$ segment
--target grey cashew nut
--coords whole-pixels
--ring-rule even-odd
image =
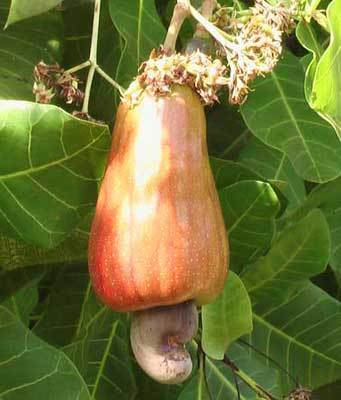
[[[189,354],[185,347],[185,343],[189,342],[193,338],[197,331],[198,325],[198,314],[195,304],[191,301],[169,306],[157,307],[133,313],[130,337],[133,352],[138,363],[145,372],[156,381],[166,384],[174,384],[183,382],[190,374],[192,369],[192,362]]]

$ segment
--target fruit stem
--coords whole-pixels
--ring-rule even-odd
[[[175,5],[172,17],[167,33],[164,43],[164,49],[167,54],[171,54],[175,52],[176,41],[182,25],[186,18],[190,15],[189,8],[190,4],[188,0],[177,0],[177,4]]]

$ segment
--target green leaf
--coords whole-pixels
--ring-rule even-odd
[[[270,180],[282,180],[287,184],[282,188],[282,192],[289,201],[288,210],[293,209],[299,206],[305,198],[305,188],[303,180],[298,176],[287,156],[274,148],[267,146],[257,139],[253,139],[243,148],[239,156],[239,161],[248,168],[254,172],[259,174],[263,179]]]
[[[254,306],[254,328],[249,341],[253,347],[280,365],[304,386],[313,389],[318,388],[341,378],[341,304],[321,289],[308,282],[300,287],[298,291],[280,301],[276,297],[270,301],[266,296],[262,301],[260,296]],[[294,384],[292,379],[282,371],[281,378],[283,391],[288,393]],[[255,352],[254,357],[259,353]]]
[[[50,248],[61,242],[92,209],[96,203],[98,182],[102,177],[110,139],[107,127],[76,119],[57,107],[24,102],[8,101],[0,101],[0,142],[2,151],[11,156],[0,159],[0,230],[7,235],[40,246]]]
[[[341,4],[339,0],[335,0],[327,7],[327,16],[331,32],[330,43],[327,49],[322,56],[317,65],[311,96],[311,106],[322,115],[326,120],[332,124],[341,139]]]
[[[10,26],[6,31],[0,29],[0,99],[34,100],[34,96],[32,91],[34,79],[33,74],[34,66],[42,60],[49,64],[56,62],[60,62],[62,53],[63,28],[60,13],[51,12],[42,16],[35,17],[28,21],[23,22],[14,26]],[[8,14],[10,0],[2,0],[0,11],[0,20],[3,21]],[[32,0],[28,2],[32,5]]]
[[[289,223],[289,224],[303,217],[313,209],[317,208],[321,209],[325,216],[329,225],[331,240],[331,247],[330,266],[336,271],[341,271],[341,190],[341,177],[325,184],[318,186],[311,191],[306,199],[298,209],[289,214],[284,222]]]
[[[206,112],[207,128],[207,138],[209,154],[221,158],[236,159],[238,153],[242,147],[242,146],[246,144],[251,134],[245,124],[239,111],[235,108],[226,104],[216,104],[214,107],[208,108]]]
[[[83,230],[83,226],[76,229],[66,240],[52,250],[45,250],[4,236],[0,236],[0,278],[1,282],[0,301],[3,301],[21,288],[27,286],[30,282],[35,281],[55,266],[62,266],[82,262],[87,263],[88,239],[88,232]]]
[[[339,380],[335,382],[335,383],[324,386],[315,391],[314,392],[314,396],[315,395],[317,399],[330,400],[335,400],[341,392],[341,380]]]
[[[308,102],[311,106],[311,99],[312,87],[315,75],[317,64],[322,55],[324,50],[318,39],[313,23],[307,23],[303,18],[298,24],[296,28],[296,34],[299,41],[304,47],[312,53],[312,58],[309,54],[309,61],[305,71],[305,79],[304,83],[305,95]]]
[[[16,22],[38,15],[43,13],[55,7],[63,1],[61,0],[34,0],[34,3],[30,0],[11,0],[11,6],[7,21],[6,23],[6,27]]]
[[[309,107],[305,100],[303,86],[304,74],[298,59],[287,52],[272,73],[264,79],[257,79],[253,87],[254,91],[250,93],[248,99],[241,108],[243,116],[250,130],[263,142],[284,152],[290,160],[299,176],[314,182],[323,182],[334,179],[341,174],[341,143],[332,127],[312,110]]]
[[[215,181],[217,189],[222,189],[233,184],[243,180],[257,180],[261,178],[261,176],[250,170],[242,164],[233,161],[221,159],[220,158],[210,157],[210,164]]]
[[[77,331],[72,343],[64,348],[65,351],[74,362],[85,378],[91,394],[91,399],[102,400],[106,400],[110,398],[118,398],[123,400],[134,398],[136,393],[136,385],[133,373],[132,361],[129,349],[129,339],[127,323],[123,315],[121,316],[99,303],[94,294],[90,289],[82,306],[81,317],[77,326]]]
[[[267,183],[256,181],[241,181],[225,188],[219,191],[219,195],[224,218],[229,238],[231,263],[232,268],[235,269],[255,258],[261,254],[270,244],[275,231],[275,224],[274,219],[279,210],[279,204],[277,196],[271,186]]]
[[[164,39],[165,34],[165,30],[160,20],[156,10],[154,0],[144,0],[143,2],[136,0],[111,0],[109,4],[111,17],[116,28],[123,38],[125,43],[121,58],[118,66],[116,78],[121,85],[127,87],[133,78],[137,75],[138,67],[144,60],[148,59],[150,53],[153,48],[158,48]]]
[[[255,383],[260,383],[266,390],[279,398],[281,393],[278,382],[278,372],[273,368],[268,367],[250,355],[247,349],[239,343],[234,342],[229,349],[228,354],[229,358],[235,363],[244,376]],[[220,361],[214,361],[207,357],[206,362],[206,375],[211,399],[218,400],[239,400],[234,376],[230,368]],[[257,394],[242,381],[236,377],[240,391],[240,400],[258,400]]]
[[[1,289],[0,292],[0,303],[5,301],[11,297],[9,296],[15,296],[16,292],[24,288],[31,286],[34,282],[38,282],[44,275],[46,271],[44,266],[40,267],[35,266],[28,268],[21,269],[17,269],[9,271],[0,272]]]
[[[184,389],[180,394],[177,400],[211,400],[211,399],[206,382],[203,367],[202,367],[197,370],[195,374],[192,378],[189,383],[187,383]]]
[[[330,209],[326,208],[323,210],[325,214],[327,221],[329,225],[331,237],[331,252],[330,265],[333,269],[335,271],[341,272],[341,206],[337,209]]]
[[[246,290],[240,278],[234,273],[230,271],[224,287],[223,291],[214,302],[202,307],[202,346],[205,353],[212,358],[219,360],[224,359],[224,354],[231,343],[241,336],[252,331],[252,312],[250,300]]]
[[[252,299],[268,299],[268,301],[285,297],[309,278],[322,272],[325,268],[328,262],[330,254],[330,238],[329,229],[326,220],[321,211],[316,209],[311,212],[303,219],[296,224],[283,230],[277,240],[266,255],[258,259],[255,263],[244,270],[241,276],[246,288]]]
[[[36,266],[51,266],[63,264],[70,264],[87,261],[88,241],[89,234],[87,228],[83,226],[83,223],[90,224],[93,214],[91,213],[86,217],[86,221],[82,221],[82,225],[76,228],[66,239],[55,248],[48,250],[26,244],[20,241],[10,238],[4,236],[0,236],[0,270],[10,271],[14,271],[18,269]]]
[[[3,400],[19,400],[24,398],[28,400],[35,400],[48,396],[52,399],[60,399],[71,400],[75,399],[84,400],[90,400],[89,393],[83,380],[75,367],[65,355],[64,353],[46,344],[32,333],[11,313],[5,308],[0,305],[0,398]]]
[[[75,364],[87,383],[92,399],[98,400],[111,398],[130,399],[134,397],[136,390],[136,384],[132,369],[132,361],[129,354],[127,324],[123,317],[104,306],[99,302],[92,290],[87,267],[85,264],[71,267],[60,270],[47,298],[43,310],[42,316],[34,328],[34,332],[48,342],[57,346],[62,346],[65,352]]]
[[[77,334],[82,322],[84,308],[91,291],[91,283],[89,279],[88,268],[86,264],[71,266],[67,266],[59,270],[56,280],[50,289],[50,292],[43,305],[43,313],[34,328],[35,333],[49,343],[55,346],[65,346],[71,343]]]
[[[26,327],[29,323],[30,315],[36,306],[38,302],[38,292],[36,282],[33,283],[33,284],[18,291],[15,295],[11,296],[8,300],[2,303],[1,305],[9,310],[17,319],[22,321]]]

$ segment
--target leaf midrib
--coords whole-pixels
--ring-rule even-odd
[[[95,397],[98,387],[104,368],[107,359],[110,352],[110,348],[112,343],[113,338],[115,335],[119,321],[117,319],[113,324],[111,332],[102,358],[102,363],[101,361],[100,367],[97,373],[96,379],[92,393],[92,398],[95,399]]]
[[[288,341],[297,345],[298,346],[302,347],[309,352],[310,352],[332,363],[334,363],[341,367],[341,361],[339,361],[335,359],[333,359],[328,356],[301,342],[297,340],[296,339],[295,337],[287,335],[287,334],[268,322],[260,316],[255,313],[253,313],[253,318],[264,324],[270,330],[275,332],[279,335],[283,337]]]
[[[322,179],[318,169],[317,168],[314,158],[313,158],[310,150],[305,141],[305,139],[293,113],[291,108],[286,99],[286,97],[275,73],[272,73],[272,77],[274,82],[281,97],[286,110],[288,114],[288,115],[301,139],[301,141],[310,159],[315,171],[319,181],[322,181]]]

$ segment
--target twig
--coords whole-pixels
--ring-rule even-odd
[[[237,46],[236,45],[236,44],[232,42],[227,39],[227,34],[215,26],[205,18],[192,6],[190,4],[189,0],[187,0],[189,4],[189,9],[191,14],[212,36],[215,39],[223,46],[231,50],[235,50]]]
[[[279,400],[266,390],[266,389],[259,385],[249,377],[242,371],[225,355],[223,361],[226,365],[230,367],[233,372],[248,386],[259,396],[264,399],[269,400]]]
[[[204,18],[208,20],[210,19],[217,4],[217,0],[203,0],[201,10],[201,14]],[[209,35],[205,27],[200,23],[198,23],[194,34],[193,37],[195,37],[207,39]]]
[[[91,89],[95,73],[96,72],[109,82],[111,85],[119,91],[121,95],[124,93],[124,89],[113,79],[107,74],[100,67],[97,63],[98,36],[99,34],[100,11],[101,9],[101,0],[95,0],[94,10],[92,31],[90,51],[89,59],[88,60],[65,71],[64,70],[64,74],[72,74],[88,67],[90,67],[87,76],[84,97],[82,109],[82,114],[88,115],[88,112]]]
[[[177,3],[174,8],[173,14],[167,33],[164,43],[164,50],[171,55],[175,50],[176,41],[182,25],[186,18],[190,15],[189,10],[189,5],[188,0],[177,0]]]
[[[206,387],[208,395],[210,400],[213,400],[209,386],[206,374],[206,370],[205,366],[206,362],[206,355],[203,350],[201,346],[201,342],[199,340],[198,342],[198,355],[199,373],[202,374],[203,374],[204,383]]]
[[[90,60],[88,60],[84,62],[65,71],[64,70],[64,74],[72,74],[78,72],[78,71],[83,69],[86,68],[91,65],[91,64]]]
[[[125,89],[114,80],[107,74],[97,65],[95,65],[97,73],[103,77],[105,79],[115,88],[119,91],[121,95],[123,95],[125,90]]]
[[[236,388],[237,392],[237,399],[240,400],[241,400],[240,390],[238,381],[237,376],[234,370],[232,370],[233,375]]]
[[[82,112],[88,114],[88,110],[91,88],[96,68],[97,62],[97,48],[98,42],[99,22],[100,16],[101,0],[95,0],[94,11],[92,32],[90,52],[89,63],[90,61],[90,67],[86,83],[84,101],[83,100]]]

